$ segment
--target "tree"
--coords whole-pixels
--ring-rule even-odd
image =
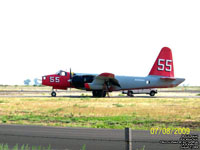
[[[25,81],[24,79],[24,85],[29,85],[31,81],[30,79],[26,79]]]
[[[34,86],[37,86],[41,84],[39,83],[37,78],[35,78],[34,81]]]

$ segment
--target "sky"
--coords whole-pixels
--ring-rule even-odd
[[[25,79],[32,79],[42,77],[40,76],[54,73],[61,69],[69,71],[70,67],[74,73],[97,73],[109,72],[117,75],[138,76],[147,76],[162,47],[166,46],[172,49],[174,63],[175,77],[186,78],[184,85],[195,85],[200,86],[200,71],[199,67],[200,47],[200,0],[190,0],[142,0],[138,1],[130,0],[78,0],[74,1],[58,0],[36,0],[32,1],[24,0],[10,0],[8,1],[0,1],[0,84],[12,85],[23,84]]]

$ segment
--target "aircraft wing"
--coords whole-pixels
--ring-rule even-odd
[[[120,87],[120,85],[117,79],[116,79],[114,74],[110,73],[101,73],[101,74],[96,76],[93,81],[92,83],[87,83],[85,84],[85,88],[88,90],[102,90],[105,83],[106,83],[111,87],[116,86]]]
[[[101,74],[97,76],[96,75],[94,82],[95,80],[99,80],[103,81],[103,83],[106,81],[110,82],[111,84],[116,86],[120,87],[120,85],[117,79],[116,80],[114,74],[110,73],[103,73]]]

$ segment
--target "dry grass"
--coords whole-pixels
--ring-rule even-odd
[[[143,119],[147,119],[154,120],[153,124],[154,123],[159,124],[171,124],[179,122],[179,126],[188,126],[194,129],[199,130],[200,122],[200,98],[87,98],[89,97],[81,98],[54,98],[48,97],[50,98],[0,98],[0,118],[2,122],[11,123],[18,123],[27,124],[36,123],[37,121],[30,121],[26,119],[21,119],[16,120],[8,119],[9,117],[18,116],[27,116],[25,115],[39,116],[43,118],[47,117],[44,122],[40,121],[37,122],[44,125],[55,125],[56,120],[52,121],[47,118],[54,117],[61,117],[65,118],[74,117],[107,117],[124,116],[128,116],[134,118],[138,120]],[[74,122],[70,122],[72,126],[82,126]],[[83,125],[90,126],[87,122]],[[4,120],[6,116],[7,120],[5,122]]]

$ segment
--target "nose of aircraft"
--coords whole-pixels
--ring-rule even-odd
[[[45,85],[46,80],[46,76],[42,76],[41,79],[41,84],[44,85]]]

